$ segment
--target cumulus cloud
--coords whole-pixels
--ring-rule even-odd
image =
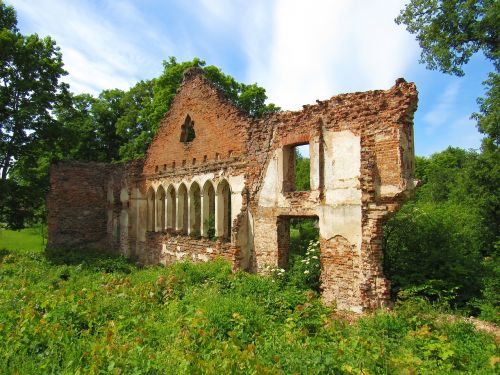
[[[63,60],[69,75],[64,79],[70,84],[73,91],[96,93],[107,88],[115,88],[127,89],[145,75],[144,71],[158,69],[162,59],[153,59],[150,51],[144,46],[147,41],[157,46],[159,50],[171,47],[172,43],[164,36],[159,35],[142,17],[140,11],[130,2],[115,2],[101,3],[98,8],[95,3],[81,1],[39,0],[35,2],[24,0],[16,0],[11,2],[25,19],[32,29],[42,36],[49,35],[55,39],[63,54]],[[119,13],[118,21],[113,17]]]
[[[297,1],[277,0],[273,10],[273,30],[264,30],[269,46],[262,54],[248,53],[250,61],[248,75],[251,81],[259,81],[267,90],[271,100],[286,108],[296,109],[302,104],[312,102],[316,99],[323,99],[342,92],[386,88],[392,86],[396,78],[404,75],[415,60],[418,50],[413,38],[402,28],[395,25],[393,20],[404,4],[400,1],[358,1],[354,2],[338,1]]]

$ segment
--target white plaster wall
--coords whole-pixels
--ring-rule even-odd
[[[320,235],[326,239],[339,235],[344,237],[360,251],[362,239],[362,217],[361,200],[362,194],[360,182],[361,166],[361,138],[350,131],[325,131],[324,136],[325,147],[324,152],[324,163],[325,205],[318,207],[318,215],[320,219]]]
[[[229,176],[227,179],[230,185],[231,189],[231,221],[233,222],[239,214],[241,210],[243,204],[243,200],[242,193],[244,186],[244,175],[238,175],[234,176]]]
[[[358,252],[361,250],[362,234],[362,212],[361,205],[354,205],[334,206],[322,205],[317,208],[317,214],[319,218],[320,236],[325,239],[329,239],[337,235],[340,235],[347,239],[351,244],[355,245]]]
[[[282,196],[282,181],[283,171],[282,164],[283,150],[280,149],[275,150],[271,159],[268,164],[266,171],[264,175],[263,182],[259,195],[259,206],[266,207],[285,206],[284,197],[280,203],[280,199]]]
[[[319,218],[320,233],[323,238],[328,239],[341,234],[360,251],[362,238],[362,215],[361,200],[362,194],[360,181],[361,167],[361,145],[360,136],[356,135],[350,131],[341,131],[337,132],[328,130],[323,133],[324,143],[324,189],[325,199],[323,203],[318,202],[316,212]],[[259,206],[264,207],[277,207],[286,208],[290,206],[282,191],[283,175],[282,149],[276,149],[267,167],[259,197]],[[317,140],[310,143],[311,170],[311,190],[318,190],[320,181],[320,159],[319,144]]]
[[[315,190],[319,189],[320,183],[320,178],[319,174],[320,172],[319,168],[320,164],[320,159],[319,161],[320,154],[319,149],[320,145],[318,140],[311,140],[309,147],[310,161],[310,184],[311,190]]]
[[[324,136],[325,147],[324,154],[324,164],[325,203],[329,205],[338,205],[361,204],[360,170],[361,164],[361,150],[360,137],[355,135],[350,131],[339,131],[341,132],[325,131]]]

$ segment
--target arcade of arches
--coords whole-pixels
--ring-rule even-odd
[[[157,187],[150,186],[147,192],[147,230],[153,232],[174,232],[195,237],[204,237],[212,239],[217,236],[225,241],[230,241],[232,220],[231,219],[231,189],[228,181],[224,179],[216,183],[207,179],[201,190],[199,183],[195,181],[190,184],[183,182],[177,185],[170,184],[166,189],[161,184]]]

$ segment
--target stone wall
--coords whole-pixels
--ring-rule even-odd
[[[122,166],[75,163],[58,164],[53,167],[49,200],[49,245],[93,245],[116,250],[145,264],[169,264],[179,260],[206,261],[219,256],[232,262],[233,267],[264,273],[268,265],[286,268],[289,252],[289,224],[292,217],[305,217],[317,219],[320,231],[321,286],[325,302],[337,304],[340,308],[362,311],[388,304],[389,286],[382,269],[382,227],[384,222],[414,190],[413,114],[417,105],[416,86],[401,79],[390,89],[340,95],[304,107],[302,111],[286,111],[266,115],[259,119],[250,118],[227,100],[222,92],[205,78],[199,68],[187,71],[185,78],[148,151],[145,160]],[[310,191],[294,191],[294,145],[310,146]],[[206,219],[215,215],[215,239],[208,239]],[[185,137],[188,128],[194,137]]]

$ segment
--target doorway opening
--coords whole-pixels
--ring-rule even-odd
[[[283,269],[287,270],[289,274],[289,281],[300,288],[319,291],[320,283],[320,275],[319,224],[319,220],[317,216],[279,216],[277,221],[278,241],[278,266]]]

